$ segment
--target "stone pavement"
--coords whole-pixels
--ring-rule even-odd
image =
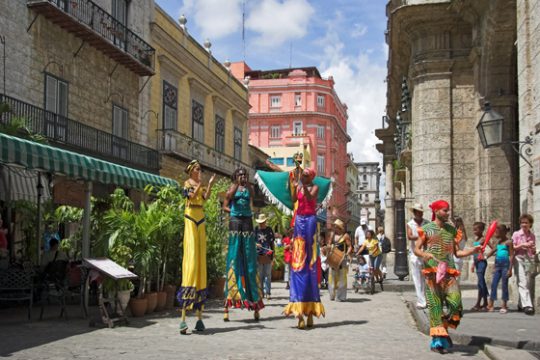
[[[295,328],[296,320],[284,317],[281,313],[288,300],[288,293],[284,288],[284,283],[273,283],[273,299],[266,302],[266,307],[261,313],[261,322],[254,322],[251,312],[237,310],[231,311],[231,322],[222,322],[222,312],[217,301],[212,302],[205,314],[206,331],[185,336],[178,335],[179,320],[176,313],[163,313],[138,319],[132,318],[129,326],[117,327],[113,329],[88,327],[88,320],[80,319],[78,308],[69,309],[71,317],[68,321],[58,319],[58,309],[52,306],[46,311],[44,321],[25,322],[24,309],[0,309],[0,356],[13,359],[141,359],[153,358],[168,359],[328,359],[428,359],[438,359],[441,355],[430,352],[428,348],[429,338],[418,331],[401,293],[389,291],[381,292],[371,295],[349,291],[348,302],[330,302],[327,291],[322,290],[327,316],[315,321],[316,327],[310,330],[299,330]],[[485,359],[485,355],[476,347],[456,345],[452,354],[445,355],[443,359],[458,359],[464,356]],[[188,323],[192,327],[196,321],[190,316]]]

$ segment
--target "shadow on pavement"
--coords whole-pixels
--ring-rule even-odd
[[[316,322],[313,329],[322,328],[331,328],[340,326],[353,325],[363,325],[369,322],[365,320],[347,320],[345,321],[336,322],[317,324]]]
[[[462,356],[473,356],[477,355],[480,351],[480,348],[474,346],[460,345],[456,344],[450,349],[449,353],[452,354],[462,354]]]
[[[202,332],[198,332],[196,331],[191,334],[196,335],[211,335],[230,332],[234,331],[243,330],[258,330],[263,329],[266,327],[263,325],[258,324],[260,325],[240,326],[235,327],[219,328],[214,328],[206,329],[206,330]]]
[[[364,302],[373,301],[369,298],[349,298],[343,302],[350,303],[360,303]]]

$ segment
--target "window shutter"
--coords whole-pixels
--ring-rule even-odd
[[[45,105],[45,109],[52,112],[56,113],[57,111],[57,85],[58,81],[54,78],[50,76],[46,75],[46,84]]]

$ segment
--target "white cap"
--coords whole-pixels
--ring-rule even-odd
[[[360,225],[366,225],[367,223],[366,219],[365,218],[361,218],[360,223]]]

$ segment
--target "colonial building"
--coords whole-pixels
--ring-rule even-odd
[[[388,127],[376,130],[376,135],[384,142],[378,146],[384,157],[388,197],[396,204],[419,202],[425,206],[440,197],[451,202],[453,216],[463,216],[469,232],[474,221],[490,222],[495,219],[517,230],[519,213],[529,212],[536,217],[535,232],[540,234],[540,157],[540,146],[536,140],[540,127],[540,86],[540,27],[537,20],[540,16],[539,2],[524,0],[426,1],[391,0],[387,4],[388,26],[386,34],[389,47],[388,69],[387,112]],[[485,149],[482,144],[476,128],[481,118],[491,114],[485,106],[486,101],[503,119],[503,144]],[[403,209],[388,208],[387,213],[397,214],[395,224],[401,232]],[[387,216],[387,227],[394,225],[394,216]]]
[[[249,89],[249,100],[251,107],[249,115],[249,128],[250,144],[257,146],[271,156],[273,162],[286,171],[294,167],[293,154],[299,151],[304,154],[304,165],[316,169],[318,175],[334,178],[334,194],[330,204],[331,210],[328,221],[333,221],[333,217],[338,216],[347,222],[349,218],[348,212],[346,176],[348,163],[346,148],[350,138],[346,131],[347,127],[347,106],[341,102],[334,88],[333,78],[322,78],[316,67],[291,69],[261,70],[252,70],[243,62],[233,64],[232,69],[234,76],[240,79],[245,79]]]
[[[360,210],[359,215],[361,220],[365,219],[369,227],[374,230],[377,228],[378,224],[377,219],[380,209],[380,200],[379,196],[380,186],[380,180],[381,174],[378,162],[358,162],[354,164],[358,170],[358,187],[356,190],[359,196]]]
[[[358,193],[359,175],[358,169],[354,161],[352,153],[348,153],[348,161],[346,180],[348,189],[347,196],[347,210],[349,217],[349,221],[347,224],[347,230],[354,232],[360,224],[360,194]]]
[[[182,173],[187,163],[193,159],[198,159],[207,170],[229,177],[237,167],[244,166],[253,174],[252,168],[249,164],[248,134],[247,121],[249,106],[246,87],[232,75],[229,68],[230,64],[221,64],[211,55],[211,42],[207,41],[203,46],[190,36],[186,27],[187,19],[181,18],[179,23],[166,14],[164,10],[156,5],[151,30],[151,41],[156,50],[155,75],[149,85],[151,92],[151,105],[144,118],[148,125],[150,141],[157,145],[162,157],[161,175],[175,178]]]

